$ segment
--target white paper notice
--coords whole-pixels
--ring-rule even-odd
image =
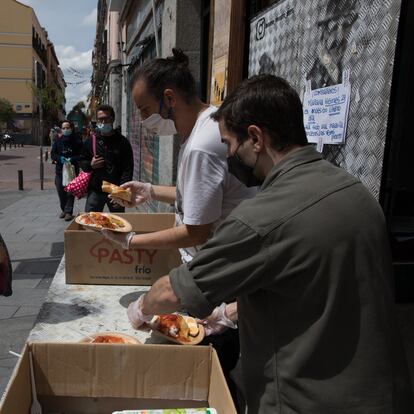
[[[306,88],[303,105],[305,130],[309,142],[320,144],[322,139],[324,144],[342,144],[345,140],[350,98],[350,93],[351,87],[348,79],[341,84],[313,90]]]

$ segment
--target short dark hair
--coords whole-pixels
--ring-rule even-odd
[[[69,123],[71,128],[74,134],[75,130],[75,126],[73,122],[67,119],[65,119],[60,122],[60,128],[62,128],[64,122],[65,123]]]
[[[189,68],[189,60],[187,55],[181,49],[173,48],[172,51],[173,55],[166,58],[157,58],[149,61],[136,69],[131,79],[131,86],[132,88],[139,79],[143,79],[146,83],[149,92],[155,96],[158,101],[163,97],[163,91],[168,88],[176,88],[178,92],[187,103],[191,103],[197,94],[195,80]]]
[[[112,118],[115,119],[115,113],[113,107],[109,105],[105,104],[100,104],[96,109],[96,114],[99,111],[109,112]]]
[[[304,126],[302,104],[298,94],[286,80],[269,74],[265,74],[252,77],[244,81],[229,95],[225,99],[221,106],[211,117],[217,121],[222,120],[228,130],[236,134],[238,142],[243,143],[247,138],[247,129],[249,125],[256,125],[264,130],[270,136],[272,148],[278,151],[282,151],[294,145],[304,145],[308,143]]]

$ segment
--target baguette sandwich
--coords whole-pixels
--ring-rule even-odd
[[[102,186],[102,191],[111,194],[112,198],[117,198],[131,203],[131,199],[132,195],[130,190],[128,189],[124,189],[114,184],[110,183],[106,181],[103,181]]]

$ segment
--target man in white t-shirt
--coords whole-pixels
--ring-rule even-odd
[[[181,51],[173,49],[174,56],[166,59],[155,59],[138,68],[132,80],[132,90],[135,103],[140,111],[143,127],[149,131],[162,137],[178,134],[182,142],[179,155],[176,187],[156,185],[134,181],[123,184],[122,188],[129,188],[132,193],[132,202],[123,204],[130,207],[152,200],[175,204],[176,226],[170,229],[152,233],[142,234],[130,233],[126,235],[103,232],[107,237],[122,244],[126,248],[162,249],[179,248],[184,262],[191,261],[199,247],[207,241],[217,226],[230,212],[236,206],[245,199],[253,197],[256,193],[256,187],[248,188],[228,171],[226,145],[222,143],[218,125],[210,116],[217,109],[204,103],[197,97],[194,80],[188,67],[188,58]]]
[[[184,225],[196,226],[200,225],[211,224],[210,234],[214,231],[215,227],[228,215],[232,209],[245,199],[254,196],[255,190],[249,189],[228,172],[226,157],[226,147],[221,141],[218,125],[210,116],[217,109],[211,105],[200,113],[190,135],[182,145],[179,152],[175,208],[177,226]],[[183,261],[190,262],[201,245],[196,246],[184,247],[180,249]]]

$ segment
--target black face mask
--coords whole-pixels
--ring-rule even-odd
[[[258,155],[254,166],[252,167],[248,166],[241,160],[237,154],[237,147],[235,154],[231,156],[227,157],[228,171],[233,175],[241,182],[248,187],[258,186],[262,185],[264,180],[260,180],[255,176],[253,172],[255,168],[259,155]]]

